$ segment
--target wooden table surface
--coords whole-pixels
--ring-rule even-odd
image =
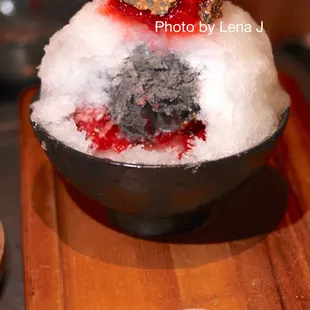
[[[162,242],[145,241],[129,237],[113,230],[109,225],[102,208],[63,183],[56,175],[33,134],[28,118],[28,110],[34,91],[25,92],[21,106],[21,157],[23,240],[26,310],[178,310],[190,308],[204,308],[210,310],[244,310],[310,309],[310,188],[310,108],[291,84],[288,88],[294,97],[289,124],[273,158],[275,168],[265,167],[252,176],[244,185],[220,203],[204,227],[190,233]]]

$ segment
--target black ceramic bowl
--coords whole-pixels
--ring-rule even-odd
[[[289,117],[289,109],[284,114],[277,130],[273,135],[256,147],[242,153],[215,161],[203,162],[196,170],[184,165],[175,166],[127,164],[95,157],[79,152],[50,136],[46,130],[36,123],[32,123],[35,132],[40,142],[45,144],[45,151],[51,162],[70,183],[84,194],[102,204],[107,209],[107,213],[111,221],[125,232],[143,237],[150,237],[170,234],[187,231],[204,223],[209,210],[222,196],[242,183],[249,177],[252,172],[263,165],[269,157],[286,125]]]

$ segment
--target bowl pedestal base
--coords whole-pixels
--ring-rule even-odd
[[[175,215],[168,217],[158,217],[125,213],[116,211],[111,209],[107,209],[107,214],[111,222],[120,230],[131,235],[143,238],[148,238],[164,236],[187,232],[203,225],[206,221],[212,209],[210,206],[206,209],[194,212]]]

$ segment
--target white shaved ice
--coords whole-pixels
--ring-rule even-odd
[[[90,152],[90,141],[85,139],[85,133],[78,131],[73,120],[68,120],[77,107],[85,105],[103,106],[107,104],[108,96],[106,90],[110,83],[108,77],[116,76],[125,60],[136,47],[146,42],[155,43],[159,48],[168,46],[171,51],[179,55],[193,67],[201,71],[199,78],[199,104],[201,109],[199,117],[207,126],[207,141],[197,139],[193,148],[179,162],[176,151],[159,152],[143,150],[141,146],[136,146],[119,154],[108,152],[102,153],[101,156],[124,162],[152,164],[171,164],[200,162],[206,160],[214,160],[242,152],[260,143],[275,132],[282,114],[289,104],[289,97],[283,90],[278,80],[270,41],[265,32],[259,33],[255,30],[259,26],[247,12],[229,2],[224,2],[223,13],[224,17],[216,22],[214,34],[201,33],[184,37],[178,36],[172,39],[169,35],[155,33],[139,22],[135,27],[129,26],[108,16],[98,13],[98,7],[104,2],[98,0],[87,4],[71,19],[70,23],[54,35],[45,49],[45,54],[39,72],[42,84],[40,100],[33,104],[32,120],[44,126],[51,135],[79,151]],[[228,24],[252,24],[252,33],[243,32],[225,33],[220,31],[220,21],[223,29],[227,29]]]

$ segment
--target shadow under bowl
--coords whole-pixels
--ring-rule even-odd
[[[269,158],[287,123],[289,116],[289,108],[283,115],[278,127],[274,134],[257,146],[239,154],[213,161],[204,162],[195,168],[184,165],[175,166],[132,164],[117,162],[88,155],[78,151],[53,138],[43,127],[36,123],[32,122],[32,126],[39,141],[45,144],[45,151],[51,162],[69,183],[90,198],[100,203],[106,208],[108,217],[118,227],[125,232],[132,235],[145,238],[157,237],[163,235],[168,235],[188,231],[203,224],[216,201],[245,181],[253,172],[265,164]]]

